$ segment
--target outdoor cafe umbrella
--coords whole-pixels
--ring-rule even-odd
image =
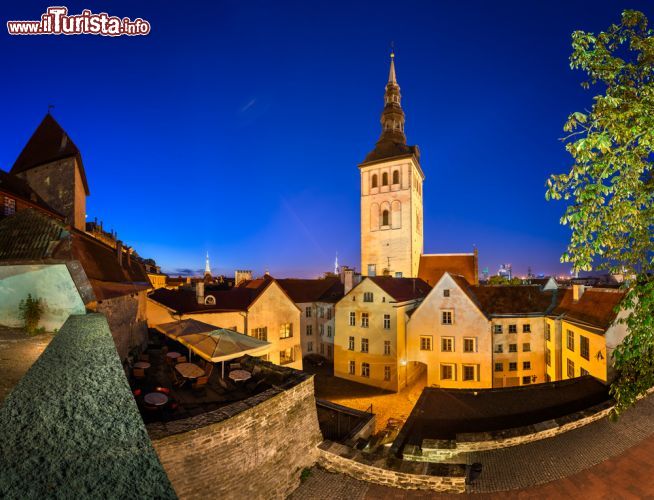
[[[184,345],[207,361],[214,363],[222,362],[224,372],[224,362],[245,355],[258,356],[268,353],[271,343],[224,328],[220,328],[190,319],[176,322],[158,325],[157,330]]]

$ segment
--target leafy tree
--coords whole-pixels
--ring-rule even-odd
[[[510,280],[505,276],[500,276],[497,275],[489,277],[488,282],[489,285],[522,285],[522,280],[518,278],[513,278]]]
[[[620,307],[625,311],[628,334],[624,341],[613,353],[613,362],[618,375],[610,390],[617,402],[616,415],[633,404],[638,396],[654,385],[654,278],[650,272],[654,267],[654,172],[652,162],[654,149],[654,34],[645,15],[639,11],[625,10],[620,22],[597,34],[581,31],[572,33],[571,69],[582,69],[588,75],[582,85],[585,89],[596,88],[599,92],[589,110],[573,112],[563,128],[569,134],[563,140],[574,161],[568,173],[551,176],[547,183],[547,199],[568,200],[568,206],[560,222],[570,227],[572,233],[570,243],[561,261],[571,263],[576,270],[604,269],[627,276],[626,297]]]
[[[43,304],[40,298],[32,298],[31,294],[28,294],[27,298],[21,301],[19,305],[20,316],[23,319],[26,331],[30,334],[39,333],[38,324],[43,313]]]

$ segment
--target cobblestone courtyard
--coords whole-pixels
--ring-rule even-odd
[[[359,410],[366,411],[372,403],[372,411],[376,416],[376,425],[375,432],[379,432],[385,428],[389,419],[395,419],[403,422],[407,419],[419,397],[426,382],[426,373],[424,373],[411,384],[398,393],[393,393],[377,388],[339,378],[333,376],[333,371],[332,367],[325,365],[318,367],[309,365],[304,367],[305,371],[315,374],[314,382],[316,397]]]
[[[651,476],[654,465],[654,396],[649,396],[627,411],[615,424],[605,419],[555,437],[519,446],[479,453],[470,453],[464,461],[468,463],[481,462],[483,467],[482,476],[467,490],[476,498],[497,498],[500,491],[505,498],[654,498],[654,481]],[[403,490],[365,483],[343,475],[329,473],[314,467],[311,475],[291,496],[292,500],[307,499],[362,499],[390,498],[397,499],[430,498],[461,498],[461,495],[444,495],[423,491]]]
[[[23,330],[0,326],[0,374],[0,403],[1,403],[47,346],[53,338],[53,334],[48,333],[32,336],[27,335]]]

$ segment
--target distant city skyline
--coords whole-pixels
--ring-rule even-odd
[[[48,108],[81,150],[91,191],[87,206],[88,220],[99,219],[144,258],[152,258],[170,274],[203,274],[206,252],[210,253],[212,273],[232,275],[235,269],[269,270],[274,276],[313,277],[332,269],[336,252],[342,265],[359,267],[359,164],[378,138],[390,43],[394,41],[408,142],[420,146],[424,173],[424,253],[479,251],[479,269],[495,274],[501,264],[511,263],[515,274],[567,275],[571,266],[559,263],[570,233],[558,223],[565,204],[545,201],[545,182],[550,174],[566,171],[572,161],[559,140],[567,114],[590,106],[594,94],[579,87],[584,75],[569,69],[570,35],[576,29],[598,31],[617,21],[623,8],[639,9],[652,18],[652,6],[639,0],[631,2],[474,3],[415,3],[406,17],[396,2],[242,7],[238,4],[205,4],[200,15],[180,16],[178,5],[111,2],[111,15],[147,18],[152,28],[148,36],[115,38],[87,36],[0,37],[0,45],[10,77],[0,82],[3,121],[0,125],[0,168],[8,171]],[[44,9],[42,3],[6,5],[6,19],[37,19]],[[103,3],[68,2],[69,13],[102,10]]]

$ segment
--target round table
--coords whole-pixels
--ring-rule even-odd
[[[147,362],[143,361],[139,361],[133,364],[135,368],[143,369],[147,369],[151,367],[151,364]]]
[[[169,352],[165,355],[170,359],[173,360],[181,356],[182,355],[178,352],[173,351]]]
[[[237,382],[244,381],[250,379],[252,375],[249,371],[244,370],[240,369],[236,369],[238,370],[233,370],[229,372],[228,377],[234,381]]]
[[[196,364],[186,362],[188,363],[179,363],[175,366],[175,370],[181,375],[185,378],[190,379],[195,379],[205,375],[205,371]]]
[[[145,395],[144,398],[145,403],[155,406],[162,406],[167,403],[169,399],[167,395],[160,392],[153,392]]]

